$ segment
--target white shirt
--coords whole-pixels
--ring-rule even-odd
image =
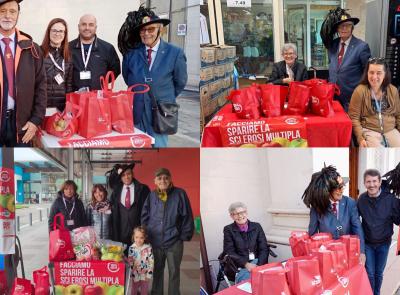
[[[125,205],[125,199],[127,191],[127,187],[129,186],[123,185],[123,188],[121,192],[121,198],[120,198],[122,205],[126,206]],[[132,205],[134,202],[134,184],[133,182],[130,186],[129,184],[130,194],[130,204]]]
[[[15,31],[13,34],[8,37],[9,38],[11,39],[10,44],[9,44],[13,57],[15,57],[15,35],[16,37]],[[15,106],[15,103],[14,98],[9,95],[8,96],[7,110],[13,110]],[[2,41],[1,41],[5,36],[1,34],[0,35],[0,44],[2,52],[3,56],[4,55],[5,49],[5,43]],[[3,65],[4,70],[5,69],[5,65]],[[4,78],[3,80],[5,80]]]
[[[151,63],[149,69],[151,72],[152,67],[156,57],[158,49],[159,49],[160,41],[161,38],[160,38],[154,47],[151,48],[152,49],[151,58]],[[151,47],[145,46],[146,50],[145,55],[146,53],[146,59],[147,57],[147,50]]]
[[[345,44],[343,57],[343,59],[345,55],[348,47],[352,38],[352,36],[351,36],[344,42]],[[343,41],[339,40],[339,44],[338,53],[339,53],[342,46],[342,42]]]
[[[336,215],[337,219],[339,216],[339,203],[340,205],[339,201],[333,202],[335,201],[330,200],[330,202],[332,206],[333,209],[333,203],[337,203],[336,204],[337,217]]]
[[[200,44],[206,44],[210,43],[210,39],[209,37],[207,21],[206,17],[202,14],[200,12]]]

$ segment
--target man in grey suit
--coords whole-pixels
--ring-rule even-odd
[[[353,34],[354,27],[359,21],[359,19],[351,17],[348,13],[343,12],[339,21],[334,24],[334,27],[340,37],[333,40],[332,45],[328,50],[329,66],[329,81],[338,84],[340,91],[340,95],[335,98],[339,101],[347,113],[351,97],[354,89],[359,83],[366,64],[371,55],[370,49],[367,43],[357,38]]]

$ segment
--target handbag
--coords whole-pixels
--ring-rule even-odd
[[[178,115],[179,105],[174,102],[161,102],[156,100],[150,88],[149,92],[148,92],[151,98],[152,102],[152,125],[153,129],[156,133],[163,134],[172,135],[177,133],[178,125]]]
[[[64,220],[64,215],[61,213],[59,213],[54,216],[53,225],[53,229],[50,233],[49,238],[49,261],[62,261],[74,259],[75,256],[73,250],[70,233],[65,227]],[[57,222],[58,218],[60,220],[58,225]]]

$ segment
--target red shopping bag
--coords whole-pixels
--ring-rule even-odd
[[[46,119],[45,128],[46,132],[52,135],[62,138],[66,139],[77,133],[78,129],[79,122],[78,120],[82,112],[81,108],[77,105],[74,104],[69,101],[67,101],[63,112],[58,112],[54,114]]]
[[[34,295],[34,287],[29,280],[21,278],[15,278],[11,294],[14,295]]]
[[[338,241],[333,241],[324,243],[324,246],[329,250],[333,251],[335,255],[334,266],[336,270],[339,275],[343,274],[348,268],[348,260],[347,255],[346,246],[343,242],[336,240]]]
[[[0,270],[0,294],[7,294],[8,289],[7,286],[7,280],[6,275],[4,270]]]
[[[113,72],[109,70],[105,77],[100,77],[103,92],[105,97],[107,97],[110,101],[111,109],[110,107],[111,115],[111,123],[112,129],[120,133],[134,133],[133,105],[134,101],[134,94],[142,94],[148,92],[151,88],[146,84],[136,84],[131,86],[125,91],[119,91],[117,92],[113,91],[115,80],[115,76]],[[133,91],[133,90],[139,88],[140,90]],[[109,87],[109,82],[111,82],[111,87]]]
[[[321,245],[325,244],[324,243],[332,241],[332,235],[329,233],[318,233],[311,236],[309,240],[305,241],[305,246],[306,252],[307,254],[311,254],[312,250],[317,249],[319,249]]]
[[[340,241],[344,243],[346,247],[347,254],[348,260],[348,264],[349,268],[351,268],[359,264],[360,254],[360,241],[357,235],[344,235],[340,237]]]
[[[74,254],[70,235],[69,231],[65,229],[64,221],[64,217],[62,213],[59,213],[54,216],[53,225],[53,231],[50,232],[49,239],[49,261],[63,261],[67,260],[74,259],[75,255]],[[60,222],[57,225],[57,220]]]
[[[302,81],[303,84],[308,86],[311,87],[315,85],[327,84],[328,82],[327,80],[316,78],[312,78],[314,79],[310,79]]]
[[[309,236],[308,232],[302,231],[293,231],[290,236],[289,239],[289,243],[291,247],[292,253],[294,257],[303,256],[307,254],[307,253],[304,241],[308,240]]]
[[[33,271],[33,278],[35,286],[35,295],[46,295],[50,294],[50,288],[49,275],[48,271],[47,266],[44,267],[38,270]]]
[[[323,289],[323,285],[319,269],[319,263],[317,257],[307,256],[300,256],[288,260],[285,267],[288,271],[287,276],[288,281],[291,292],[295,295],[314,295],[318,292],[322,293]]]
[[[312,86],[310,90],[311,102],[311,110],[314,114],[325,117],[330,117],[334,116],[333,103],[334,94],[339,95],[340,93],[339,87],[333,83],[326,83],[324,84],[317,84]]]
[[[336,257],[334,252],[323,247],[322,249],[315,249],[311,251],[311,255],[316,257],[318,259],[319,263],[319,268],[323,284],[325,288],[327,288],[333,284],[336,283],[337,279],[337,272],[335,268],[335,261]]]
[[[251,282],[252,294],[257,295],[262,295],[266,294],[275,295],[289,295],[291,294],[286,278],[286,274],[287,270],[283,267],[281,263],[272,263],[254,268],[251,272]]]
[[[332,240],[332,234],[330,233],[318,233],[313,235],[309,238],[314,241],[319,241],[324,242]]]
[[[282,115],[285,101],[288,93],[288,87],[286,86],[270,84],[264,84],[260,85],[262,101],[261,102],[262,113],[267,117],[274,117]]]
[[[303,82],[294,81],[296,82],[292,82],[289,84],[288,105],[286,111],[285,109],[285,114],[290,115],[304,115],[307,111],[309,103],[310,97],[310,87],[309,87],[305,85],[301,83]]]
[[[102,91],[92,91],[81,96],[81,100],[82,114],[79,121],[79,135],[86,138],[90,138],[107,134],[112,132],[111,125],[111,113],[110,108],[109,99],[104,96]]]
[[[259,119],[260,115],[256,98],[253,94],[249,87],[237,90],[232,90],[227,98],[227,99],[232,101],[233,110],[239,118],[246,119]]]

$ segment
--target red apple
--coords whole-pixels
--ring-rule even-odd
[[[279,143],[275,142],[269,142],[262,144],[261,148],[262,147],[282,147]]]
[[[85,287],[84,292],[85,295],[104,295],[104,293],[102,287],[95,285],[89,285]]]

